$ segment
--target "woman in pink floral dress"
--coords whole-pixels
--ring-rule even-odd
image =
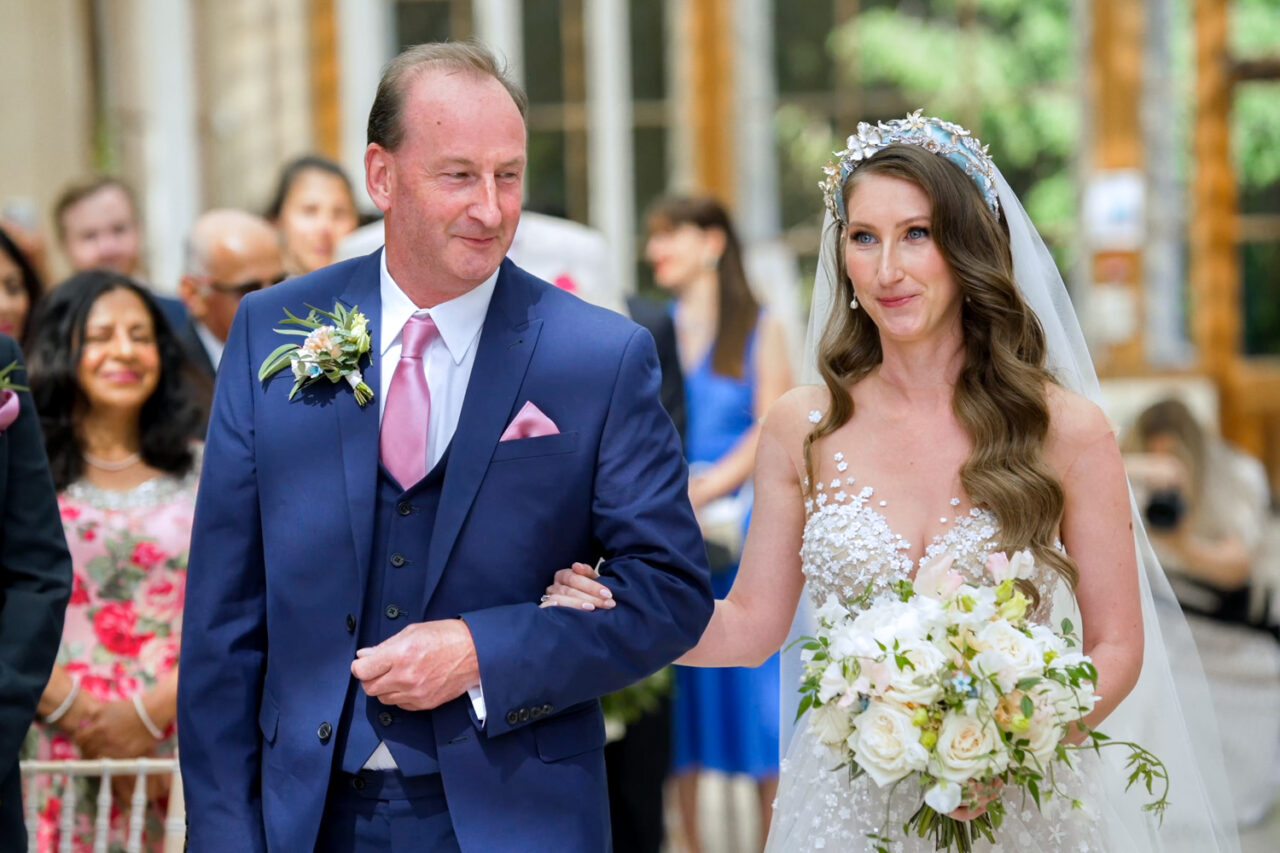
[[[42,422],[75,574],[57,665],[43,696],[24,754],[42,759],[159,757],[172,754],[183,593],[196,490],[198,445],[192,443],[199,417],[179,345],[150,296],[127,278],[93,271],[73,277],[51,293],[29,342],[31,387]],[[55,851],[65,794],[44,780],[27,796],[36,798],[38,850]],[[96,780],[77,783],[74,850],[91,850]],[[144,837],[146,850],[159,850],[167,781],[153,776]],[[110,850],[124,849],[132,777],[115,785]]]

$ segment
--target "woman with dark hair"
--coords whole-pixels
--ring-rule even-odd
[[[658,200],[649,213],[649,236],[645,250],[657,284],[676,295],[672,310],[685,385],[687,420],[686,454],[692,470],[688,495],[703,527],[713,568],[713,590],[721,598],[732,588],[751,500],[750,482],[761,417],[792,386],[785,341],[779,322],[761,308],[748,285],[739,241],[725,208],[712,198],[672,198]],[[756,781],[760,797],[763,838],[767,833],[778,773],[778,663],[775,656],[759,667],[714,669],[677,668],[673,712],[674,771],[688,850],[700,850],[697,812],[699,770],[749,775]]]
[[[291,275],[300,275],[331,264],[334,260],[334,252],[341,239],[352,232],[359,224],[355,196],[349,178],[338,164],[317,155],[306,155],[291,161],[283,169],[273,198],[264,216],[280,229],[286,272]]]
[[[171,754],[175,746],[177,664],[185,575],[198,472],[199,446],[193,442],[200,416],[181,347],[151,296],[136,283],[116,273],[93,271],[75,275],[50,293],[37,318],[28,344],[30,386],[41,420],[75,576],[56,666],[43,694],[27,748],[33,758],[130,758]],[[57,818],[62,803],[46,788],[36,789],[39,850],[52,851],[58,843]],[[155,777],[147,823],[148,849],[157,849],[161,839],[160,780]],[[97,793],[83,780],[77,803],[91,809]],[[113,822],[112,842],[125,840],[125,808]],[[133,780],[124,778],[116,788],[117,797],[127,804]]]
[[[697,645],[677,662],[698,666],[756,665],[782,646],[795,620],[801,633],[813,633],[812,610],[832,598],[856,614],[932,560],[946,560],[963,581],[989,586],[985,563],[996,552],[1032,551],[1035,567],[1018,583],[1030,602],[1028,618],[1041,625],[1082,624],[1082,650],[1095,664],[1097,701],[1084,722],[1149,748],[1167,764],[1177,814],[1160,825],[1136,795],[1123,795],[1127,773],[1089,752],[1074,753],[1071,768],[1056,767],[1050,798],[1003,797],[995,832],[1001,850],[1238,850],[1213,717],[1186,629],[1135,515],[1117,443],[1097,400],[1098,385],[1061,278],[1029,218],[983,147],[960,126],[916,113],[903,120],[860,127],[826,171],[827,218],[808,347],[822,384],[798,388],[779,399],[761,428],[755,471],[755,506],[739,576]],[[885,729],[861,718],[860,686],[844,685],[818,715],[811,711],[789,740],[768,849],[868,851],[890,845],[911,852],[934,850],[934,840],[902,831],[921,802],[921,787],[896,766],[879,775],[905,783],[884,786],[837,763],[826,744],[858,733],[868,762],[924,753],[927,767],[987,747],[939,733],[931,744],[908,708],[902,728]],[[545,602],[571,606],[601,593],[602,587],[581,564],[559,572]],[[951,819],[970,822],[1001,796],[999,786],[966,784]],[[784,721],[795,719],[804,650],[791,643],[783,667]],[[972,849],[993,849],[979,836]]]
[[[33,266],[25,254],[4,230],[0,227],[0,334],[10,335],[22,344],[29,333],[32,320],[43,291],[41,282]]]

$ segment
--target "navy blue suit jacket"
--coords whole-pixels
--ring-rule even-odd
[[[676,433],[659,400],[659,370],[651,335],[628,320],[556,289],[506,261],[500,270],[453,443],[425,571],[427,591],[411,621],[464,617],[475,640],[488,718],[479,726],[465,694],[433,711],[435,745],[453,824],[463,851],[608,849],[603,723],[597,698],[656,670],[697,642],[713,606],[701,537],[687,498],[687,474]],[[195,520],[184,619],[178,726],[192,850],[309,850],[315,842],[333,761],[333,738],[319,736],[340,717],[357,640],[346,626],[346,614],[360,612],[370,566],[378,451],[378,401],[360,409],[346,384],[310,387],[290,402],[288,370],[263,384],[255,376],[261,361],[285,339],[273,331],[286,308],[357,306],[369,317],[373,342],[380,338],[378,253],[329,267],[244,298],[231,330],[219,373]],[[602,557],[619,605],[606,613],[536,606],[557,568]],[[556,422],[560,434],[502,442],[498,438],[527,400]],[[378,390],[376,358],[364,376]]]

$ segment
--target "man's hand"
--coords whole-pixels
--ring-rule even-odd
[[[478,662],[470,630],[461,618],[412,624],[375,647],[356,650],[357,657],[351,666],[352,675],[360,680],[366,693],[382,702],[413,711],[433,709],[459,696],[480,683]]]

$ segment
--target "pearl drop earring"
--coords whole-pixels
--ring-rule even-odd
[[[856,311],[858,308],[858,302],[857,297],[855,292],[850,302],[850,308]]]

